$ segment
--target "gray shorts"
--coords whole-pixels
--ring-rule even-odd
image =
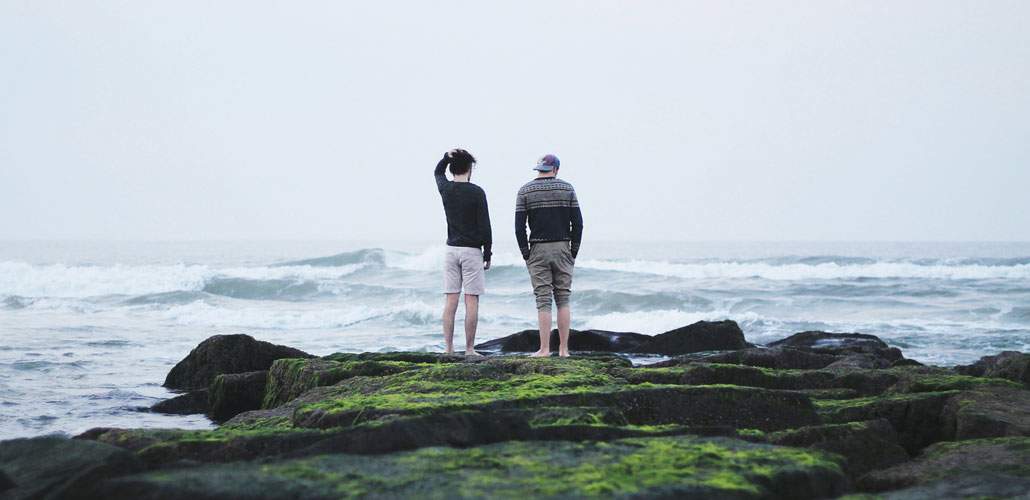
[[[529,257],[527,264],[536,300],[537,310],[550,310],[552,295],[556,305],[560,308],[568,305],[571,291],[574,262],[572,255],[570,242],[566,241],[532,243]]]
[[[480,295],[485,293],[485,276],[482,249],[466,247],[454,247],[448,246],[445,257],[444,270],[444,294],[460,293],[464,287],[465,295]]]

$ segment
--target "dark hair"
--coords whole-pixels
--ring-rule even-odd
[[[452,155],[449,167],[450,171],[453,175],[462,175],[469,172],[476,160],[470,153],[462,149],[457,149]]]

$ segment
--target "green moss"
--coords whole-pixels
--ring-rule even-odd
[[[867,407],[879,404],[917,401],[945,395],[957,394],[960,391],[939,391],[941,392],[904,394],[892,394],[849,399],[825,399],[813,400],[817,410],[823,414],[836,412],[842,410]]]
[[[935,457],[961,450],[974,447],[982,447],[986,446],[1001,447],[1008,451],[1018,453],[1027,454],[1030,459],[1030,437],[1020,436],[1015,437],[1003,437],[942,442],[936,443],[927,448],[924,452],[924,457]]]
[[[363,360],[337,361],[325,359],[281,359],[274,362],[270,370],[262,408],[275,408],[315,387],[328,386],[349,378],[360,376],[383,376],[428,367],[430,363],[418,363],[403,361],[379,360]]]
[[[168,472],[181,490],[170,492],[188,497],[191,488],[209,494],[234,495],[227,487],[227,477],[239,485],[268,484],[267,495],[360,497],[373,493],[385,497],[453,498],[472,497],[515,498],[621,496],[663,496],[768,497],[801,483],[812,486],[811,496],[831,496],[839,493],[839,484],[844,480],[838,457],[814,451],[754,444],[730,439],[702,439],[683,436],[677,437],[623,439],[610,442],[514,442],[462,449],[432,448],[380,456],[330,455],[275,463],[230,465]]]
[[[330,400],[301,406],[296,413],[301,419],[305,413],[318,411],[332,414],[353,412],[357,418],[364,411],[388,410],[403,413],[415,413],[462,408],[503,400],[510,401],[534,399],[546,396],[614,390],[622,381],[598,369],[597,363],[579,360],[544,360],[529,358],[503,358],[474,364],[441,364],[429,366],[420,370],[404,372],[382,377],[354,377],[335,387],[339,389]]]
[[[939,369],[931,371],[922,371],[897,369],[893,371],[901,376],[902,380],[892,388],[890,392],[906,392],[910,393],[973,389],[983,387],[1003,387],[1022,388],[1021,384],[1006,379],[985,377],[976,377],[949,373]]]

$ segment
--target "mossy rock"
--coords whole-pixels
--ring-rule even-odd
[[[6,489],[0,496],[5,499],[80,498],[81,492],[105,478],[139,472],[144,469],[132,453],[103,443],[85,440],[75,440],[62,437],[40,437],[38,438],[9,440],[0,443],[0,470],[7,480]]]
[[[259,341],[248,335],[237,334],[233,335],[215,335],[203,341],[169,371],[164,384],[166,388],[184,390],[195,390],[208,388],[217,375],[255,371],[268,370],[275,360],[286,358],[308,358],[313,357],[302,351],[285,346]]]
[[[960,391],[943,391],[922,393],[882,395],[848,400],[816,400],[815,404],[825,423],[843,423],[882,419],[888,420],[898,433],[899,443],[910,453],[915,453],[930,444],[948,438],[950,434],[944,426],[943,413],[945,404]]]
[[[269,371],[254,371],[243,373],[218,375],[208,390],[208,414],[215,422],[222,422],[240,413],[260,408],[265,394],[265,389],[269,376]]]
[[[1030,391],[1013,387],[997,386],[985,386],[973,391],[964,391],[950,400],[944,409],[943,416],[943,425],[949,434],[949,438],[962,440],[967,439],[1012,436],[1030,436]]]
[[[865,491],[884,491],[924,484],[943,479],[983,473],[1002,474],[1016,478],[1030,479],[1030,437],[1007,437],[937,443],[925,449],[916,460],[883,470],[870,473],[859,481],[860,488]]]
[[[318,394],[320,400],[298,406],[293,413],[293,423],[299,427],[327,428],[346,427],[391,416],[423,415],[475,409],[485,411],[558,406],[586,406],[615,408],[626,416],[628,423],[638,425],[682,424],[703,426],[718,425],[741,426],[772,430],[818,422],[809,398],[797,393],[727,385],[682,387],[647,384],[632,385],[612,374],[618,368],[589,360],[553,360],[526,358],[500,358],[474,364],[439,365],[383,377],[355,377],[344,381]],[[303,399],[312,400],[307,393]]]
[[[770,433],[766,435],[764,440],[771,444],[819,449],[841,455],[847,459],[844,469],[850,477],[856,478],[872,470],[885,468],[896,465],[909,459],[908,452],[898,444],[897,433],[888,421],[882,420],[813,426]]]
[[[357,376],[382,376],[427,366],[425,363],[416,363],[405,361],[365,360],[336,361],[323,358],[318,359],[282,359],[274,362],[269,372],[268,382],[264,392],[264,398],[260,407],[268,409],[277,407],[301,395],[312,388],[332,385],[342,380]]]
[[[337,454],[271,463],[246,463],[148,473],[109,480],[99,485],[93,493],[106,498],[280,498],[287,497],[320,498],[557,498],[599,496],[613,497],[796,498],[822,498],[841,494],[847,483],[835,457],[821,452],[769,446],[719,438],[664,437],[628,439],[609,442],[513,442],[462,449],[435,448],[371,457]]]

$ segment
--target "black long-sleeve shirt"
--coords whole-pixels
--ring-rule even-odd
[[[449,159],[445,156],[436,166],[434,174],[439,191],[441,195],[446,216],[448,231],[447,246],[482,248],[484,261],[490,262],[492,252],[492,235],[488,207],[485,192],[478,186],[469,182],[454,182],[447,179],[445,172]]]
[[[516,238],[524,259],[529,257],[530,243],[557,241],[571,241],[571,249],[574,259],[578,253],[582,238],[583,220],[575,190],[571,184],[555,177],[536,178],[519,189],[516,202],[515,221]],[[526,226],[528,221],[531,233],[527,239]]]

